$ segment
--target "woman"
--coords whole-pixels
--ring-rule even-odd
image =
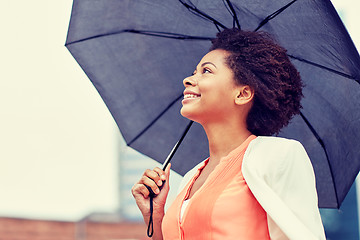
[[[292,117],[301,111],[302,85],[299,74],[289,60],[284,49],[279,46],[265,33],[248,32],[237,29],[228,29],[218,34],[212,42],[210,52],[204,56],[196,68],[193,75],[183,80],[185,88],[181,112],[183,116],[201,124],[205,130],[209,143],[209,157],[184,176],[183,183],[178,196],[165,214],[164,207],[169,189],[169,167],[164,171],[158,168],[145,171],[139,182],[134,185],[132,192],[146,223],[149,219],[149,192],[146,186],[150,187],[157,196],[154,199],[154,239],[314,239],[325,239],[324,233],[318,208],[314,174],[310,161],[302,145],[297,141],[274,137],[265,137],[278,133],[280,129],[288,124]]]

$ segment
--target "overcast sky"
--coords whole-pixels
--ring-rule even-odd
[[[2,1],[0,20],[1,31],[0,114],[0,216],[10,216],[75,220],[93,211],[113,211],[118,207],[117,170],[116,155],[119,148],[123,147],[119,132],[110,114],[90,82],[64,46],[72,3],[72,0],[60,0],[56,1],[42,0],[33,1],[25,0]],[[360,0],[338,0],[333,2],[338,8],[356,45],[360,46],[359,16]]]
[[[43,0],[31,1],[2,1],[0,21],[2,31],[1,48],[0,129],[0,216],[23,216],[68,219],[76,219],[94,210],[112,210],[118,206],[116,164],[116,155],[120,137],[115,124],[95,89],[64,46],[72,4],[72,0],[61,0],[55,1]]]

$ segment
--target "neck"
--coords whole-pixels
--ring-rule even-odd
[[[245,124],[239,124],[239,121],[233,121],[227,120],[229,121],[224,121],[216,123],[204,124],[203,126],[207,135],[209,143],[210,162],[213,164],[217,164],[220,160],[222,158],[226,156],[233,150],[242,144],[251,134],[247,129]]]

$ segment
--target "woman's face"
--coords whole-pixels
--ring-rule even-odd
[[[237,86],[234,79],[234,73],[226,64],[226,57],[230,55],[227,51],[218,49],[210,52],[203,57],[197,66],[192,76],[185,78],[183,82],[185,87],[184,96],[182,103],[181,113],[183,116],[200,123],[212,121],[220,121],[224,120],[230,111],[233,110],[236,105],[234,99],[236,92]]]

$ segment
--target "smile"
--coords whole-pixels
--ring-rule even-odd
[[[184,99],[186,99],[199,98],[200,96],[201,95],[191,94],[185,94],[184,97]]]

